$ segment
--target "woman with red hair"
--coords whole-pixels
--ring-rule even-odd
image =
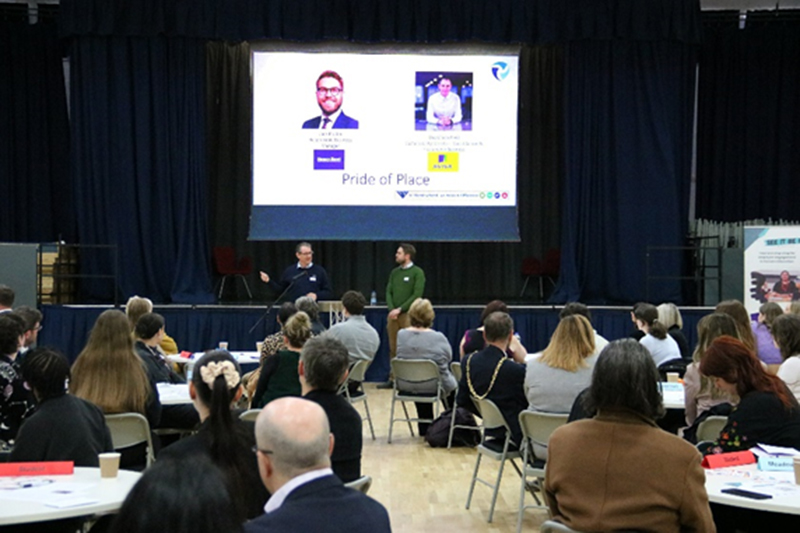
[[[700,373],[711,379],[718,389],[731,395],[736,394],[741,398],[739,404],[731,413],[717,440],[705,453],[717,453],[748,449],[760,443],[791,447],[800,449],[800,407],[794,397],[780,378],[767,373],[762,364],[755,354],[740,341],[730,336],[721,336],[712,342],[700,363]]]

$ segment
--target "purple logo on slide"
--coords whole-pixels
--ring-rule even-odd
[[[344,170],[344,162],[345,150],[314,150],[313,154],[314,160],[314,170]]]

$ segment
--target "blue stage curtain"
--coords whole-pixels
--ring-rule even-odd
[[[207,173],[205,165],[205,45],[201,40],[177,38],[80,37],[73,40],[71,54],[72,150],[72,173],[76,182],[77,195],[76,208],[81,244],[113,244],[118,246],[119,284],[123,298],[135,294],[145,295],[157,302],[190,303],[209,303],[213,300],[209,270],[210,263],[207,233]],[[82,274],[108,274],[112,271],[111,256],[87,251],[81,257]],[[104,295],[96,294],[109,286],[84,283],[84,300]]]
[[[68,171],[69,137],[67,106],[62,59],[56,24],[51,20],[44,20],[34,25],[28,24],[24,10],[21,20],[0,20],[0,241],[25,242],[42,242],[55,241],[61,238],[72,242],[75,235],[70,176]]]
[[[711,20],[705,25],[705,40],[699,60],[698,124],[697,143],[697,217],[717,221],[732,222],[762,218],[798,220],[797,193],[800,169],[800,22],[795,16],[786,20],[777,14],[770,13],[761,17],[748,17],[746,28],[740,30],[737,16]]]
[[[698,43],[700,34],[699,5],[698,0],[437,0],[272,0],[61,0],[61,25],[64,35],[120,35],[137,36],[172,35],[236,41],[264,38],[305,41],[346,40],[354,41],[447,42],[471,41],[540,43],[585,39],[665,39]]]
[[[692,121],[696,56],[695,48],[682,42],[614,41],[571,42],[567,45],[565,113],[566,149],[566,179],[562,217],[562,263],[559,284],[551,302],[580,301],[595,303],[625,303],[647,298],[653,302],[681,301],[680,280],[657,280],[646,286],[646,254],[648,246],[682,246],[687,232],[692,145]],[[681,252],[658,252],[651,255],[650,276],[681,276]]]

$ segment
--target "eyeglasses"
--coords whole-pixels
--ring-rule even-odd
[[[264,450],[260,449],[256,446],[252,446],[252,451],[255,455],[259,452],[263,453],[261,454],[269,455],[275,453],[271,450]]]
[[[313,251],[308,251],[306,252],[296,252],[300,255],[313,255]]]
[[[338,96],[343,92],[341,88],[336,87],[332,88],[326,88],[318,87],[316,92],[320,95],[324,95],[327,94],[333,96]]]

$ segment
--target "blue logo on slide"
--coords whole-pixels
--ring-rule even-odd
[[[495,78],[499,81],[503,81],[507,77],[510,72],[509,66],[506,62],[498,61],[492,65],[492,73]]]
[[[314,150],[313,155],[314,161],[313,170],[343,170],[344,168],[345,150]]]
[[[397,193],[401,198],[405,198],[409,191],[396,191]]]

